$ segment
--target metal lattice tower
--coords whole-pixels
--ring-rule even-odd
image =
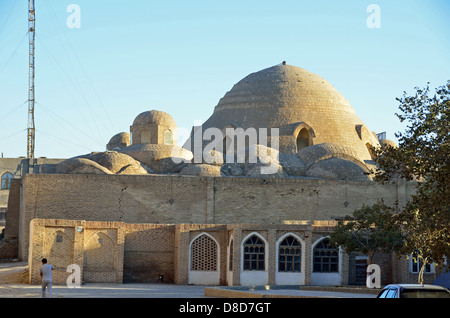
[[[29,38],[29,79],[28,102],[28,115],[27,138],[27,158],[34,158],[35,142],[35,127],[34,118],[35,96],[34,79],[35,81],[35,5],[34,0],[29,0],[28,28]]]

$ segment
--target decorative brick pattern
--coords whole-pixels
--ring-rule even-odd
[[[217,271],[217,245],[212,238],[204,234],[199,237],[192,243],[191,248],[191,270],[206,271]]]

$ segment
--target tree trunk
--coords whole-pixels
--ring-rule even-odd
[[[369,251],[368,254],[367,265],[371,265],[373,263],[373,259],[375,252],[373,251]]]
[[[427,258],[418,257],[417,262],[420,258],[422,261],[422,263],[419,271],[418,278],[418,284],[424,285],[423,284],[423,276],[427,263]]]

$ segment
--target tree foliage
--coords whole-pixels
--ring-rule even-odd
[[[416,88],[415,95],[409,96],[405,91],[402,98],[398,98],[400,113],[396,114],[400,121],[407,123],[406,132],[395,134],[399,141],[398,148],[390,147],[374,149],[378,168],[375,172],[375,180],[382,182],[388,182],[399,179],[414,180],[418,182],[416,192],[400,214],[395,218],[405,238],[403,252],[409,254],[416,253],[424,267],[427,262],[442,262],[446,256],[450,255],[450,143],[449,137],[450,101],[450,81],[436,89],[433,95],[428,84],[426,88]]]
[[[354,211],[352,216],[347,216],[339,221],[333,232],[330,236],[330,242],[335,245],[340,246],[346,253],[359,252],[368,255],[368,264],[372,264],[373,256],[379,252],[389,253],[393,251],[398,251],[403,245],[403,238],[395,223],[393,217],[392,208],[386,206],[382,201],[371,206],[366,206]]]

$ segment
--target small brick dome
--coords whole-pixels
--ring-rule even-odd
[[[151,111],[146,111],[138,115],[135,119],[133,123],[133,126],[147,125],[156,125],[174,128],[176,128],[176,124],[175,121],[171,115],[165,112],[156,110],[149,110]]]

